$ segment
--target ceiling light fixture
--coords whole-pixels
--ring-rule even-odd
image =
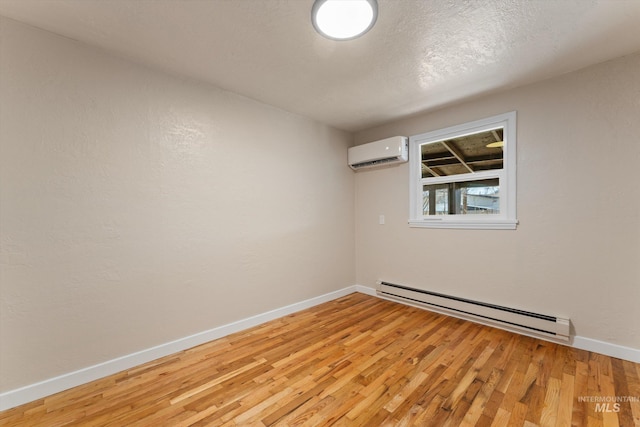
[[[312,22],[315,29],[322,35],[327,38],[334,40],[350,40],[358,37],[364,34],[372,28],[376,21],[377,17],[377,0],[315,0],[312,9]]]
[[[486,145],[487,148],[500,148],[504,146],[504,141],[496,141],[498,142],[493,142]]]

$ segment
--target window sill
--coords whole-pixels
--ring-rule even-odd
[[[513,230],[517,228],[518,221],[509,219],[481,219],[458,220],[446,218],[434,218],[436,219],[410,220],[407,222],[411,228],[424,228],[457,229],[475,229],[498,230]]]

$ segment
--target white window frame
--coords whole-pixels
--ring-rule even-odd
[[[516,111],[507,113],[409,137],[410,208],[409,227],[436,228],[477,229],[516,229],[518,222],[516,216]],[[440,177],[422,178],[421,163],[421,145],[464,136],[494,129],[503,126],[503,169]],[[492,178],[499,178],[500,188],[500,213],[496,214],[424,216],[422,211],[423,195],[423,185],[468,181]]]

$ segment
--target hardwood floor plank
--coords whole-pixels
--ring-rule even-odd
[[[546,392],[544,403],[540,420],[540,427],[555,427],[557,419],[558,410],[561,384],[562,386],[562,381],[555,378],[550,378]]]
[[[618,394],[615,389],[612,373],[611,364],[611,358],[606,358],[601,361],[605,369],[603,370],[608,374],[601,377],[602,382],[600,386],[601,392],[601,396],[611,398],[615,398]],[[608,401],[605,404],[605,408],[602,412],[603,418],[603,425],[608,426],[615,426],[620,425],[617,408],[614,406],[621,404],[609,401]],[[625,410],[623,414],[628,413]]]
[[[558,410],[556,425],[557,427],[570,426],[572,421],[572,408],[574,400],[574,382],[575,384],[574,376],[563,372],[563,376],[560,391]],[[575,369],[570,369],[569,372],[575,372]]]
[[[493,420],[493,424],[492,422],[491,427],[501,427],[508,426],[509,420],[511,416],[511,413],[507,411],[503,408],[499,408],[494,419]]]
[[[228,373],[212,380],[200,386],[190,390],[170,400],[170,404],[174,405],[184,400],[188,399],[221,383],[228,379],[250,370],[262,364],[266,363],[266,359],[262,358],[253,362],[243,366],[234,371]]]
[[[5,426],[202,426],[507,426],[640,426],[640,365],[499,330],[361,294],[353,294],[157,360],[1,413],[0,425]],[[605,412],[593,402],[578,398],[593,396],[637,396],[637,401],[621,402],[619,411]]]
[[[587,361],[576,361],[576,371],[574,379],[574,396],[572,412],[572,421],[571,425],[575,427],[583,426],[588,424],[588,406],[586,402],[580,400],[580,398],[588,396],[588,379],[589,367]]]
[[[629,390],[628,381],[625,372],[623,361],[615,358],[611,358],[610,361],[612,368],[612,389],[615,394],[614,397],[631,397],[631,394]],[[624,406],[626,410],[617,413],[619,419],[618,421],[620,425],[633,425],[634,422],[631,402],[626,401],[619,402],[620,407]],[[640,400],[640,395],[636,395],[637,396]]]
[[[635,426],[640,426],[640,370],[636,370],[640,364],[634,364],[627,361],[623,361],[624,377],[627,381],[630,400],[630,407],[632,412],[633,422]]]
[[[461,426],[474,426],[482,415],[487,403],[492,395],[501,374],[499,370],[493,368],[492,374],[482,385],[479,392],[473,401],[469,410],[462,421]]]
[[[498,391],[497,386],[491,394],[489,399],[486,404],[481,418],[487,418],[488,420],[492,420],[496,417],[502,403],[504,396],[504,394]],[[497,370],[502,373],[499,375],[503,375],[502,370]],[[500,378],[498,378],[499,383]],[[489,424],[493,423],[491,421]]]
[[[516,402],[512,411],[507,425],[511,427],[519,427],[524,425],[527,411],[527,408],[525,404],[520,402]]]

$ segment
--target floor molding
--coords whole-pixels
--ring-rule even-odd
[[[626,360],[637,363],[640,363],[640,349],[632,348],[588,338],[580,336],[574,336],[572,343],[572,347],[602,354],[608,356]]]
[[[526,416],[528,426],[584,426],[596,424],[633,426],[638,414],[633,399],[637,383],[636,368],[638,364],[557,344],[539,345],[542,341],[488,327],[356,292],[343,297],[188,350],[99,380],[0,414],[0,425],[53,427],[72,424],[80,426],[181,426],[202,424],[219,425],[227,421],[235,426],[282,426],[327,424],[364,427],[409,425],[428,426],[521,425]],[[577,355],[582,362],[570,362]],[[537,362],[541,369],[531,369]]]
[[[116,373],[151,361],[258,325],[341,297],[356,292],[373,296],[377,296],[375,289],[367,286],[355,285],[316,297],[221,326],[196,334],[82,369],[17,389],[0,394],[0,411],[12,408]],[[573,347],[602,354],[609,356],[640,363],[640,350],[579,336],[574,336],[572,342]]]
[[[580,336],[573,336],[569,343],[558,341],[548,340],[563,345],[568,345],[575,348],[593,352],[637,363],[640,363],[640,349],[632,348]],[[377,295],[376,290],[362,285],[356,285],[356,290],[359,292],[386,299]],[[423,306],[419,305],[407,304],[418,308],[427,309]],[[534,338],[545,339],[535,335]],[[449,315],[439,311],[433,310],[442,314]],[[391,300],[399,303],[403,303],[396,300]],[[520,333],[515,331],[510,331],[514,333]],[[495,327],[492,324],[487,326]]]
[[[377,296],[376,289],[361,285],[355,285],[355,291],[361,293],[372,296]]]
[[[137,366],[151,361],[252,327],[341,297],[356,292],[375,295],[375,289],[355,285],[332,292],[224,325],[170,342],[127,355],[30,385],[0,394],[0,412],[33,401]]]

